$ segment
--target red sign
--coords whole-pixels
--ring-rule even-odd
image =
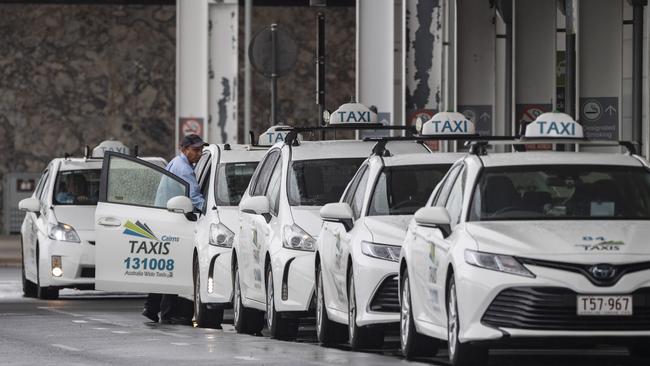
[[[180,141],[184,136],[192,134],[197,134],[203,138],[204,130],[204,123],[203,118],[185,117],[181,117],[178,122],[179,140],[180,145]]]

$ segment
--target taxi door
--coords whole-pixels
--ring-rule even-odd
[[[179,294],[192,294],[192,245],[196,219],[193,213],[186,214],[168,211],[166,205],[168,200],[175,196],[189,196],[189,185],[180,178],[153,164],[134,157],[113,152],[107,152],[104,159],[100,184],[100,196],[95,215],[96,247],[96,286],[97,290]]]

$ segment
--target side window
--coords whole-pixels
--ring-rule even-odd
[[[463,197],[464,189],[466,178],[466,171],[463,169],[462,171],[455,181],[450,192],[449,196],[445,205],[451,219],[451,223],[452,227],[459,223],[460,221],[463,203]]]
[[[41,176],[38,182],[35,190],[34,197],[40,199],[41,194],[49,173],[49,170],[45,170]]]
[[[256,174],[257,178],[254,186],[252,187],[251,196],[257,196],[264,195],[268,186],[269,180],[276,164],[280,157],[280,150],[275,150],[268,154],[263,163],[258,173]]]
[[[369,173],[369,169],[366,169],[363,174],[359,181],[352,199],[351,207],[354,215],[354,218],[357,219],[360,217],[364,199]]]
[[[42,183],[38,197],[41,202],[45,204],[47,196],[48,189],[50,172],[49,171],[49,170],[44,173],[42,180],[43,183]]]
[[[361,179],[367,168],[367,165],[364,165],[360,167],[358,171],[353,178],[343,198],[343,202],[344,202],[348,203],[351,207],[352,203],[352,196],[353,198],[355,192],[358,185],[359,180]]]
[[[131,158],[125,158],[120,156],[108,155],[104,159],[104,167],[107,171],[102,176],[107,180],[100,195],[100,200],[105,202],[159,208],[166,208],[167,201],[176,196],[188,196],[189,185],[180,178],[153,164]]]
[[[202,186],[206,180],[207,176],[209,176],[210,165],[211,159],[211,154],[208,150],[204,150],[201,157],[195,166],[194,170],[198,183]]]
[[[443,206],[446,202],[455,180],[461,168],[461,165],[455,165],[450,171],[443,182],[441,187],[438,191],[437,195],[434,200],[433,206]]]
[[[269,199],[271,211],[273,214],[277,216],[279,209],[281,183],[281,179],[282,165],[281,161],[277,161],[274,169],[270,178],[269,184],[266,193],[267,198]]]

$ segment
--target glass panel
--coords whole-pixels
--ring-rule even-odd
[[[271,176],[266,194],[266,195],[269,200],[270,204],[271,212],[277,215],[279,207],[280,190],[281,186],[281,179],[282,165],[279,161],[275,167]]]
[[[273,169],[276,163],[280,156],[279,150],[278,152],[277,150],[269,153],[264,161],[256,180],[255,185],[252,196],[257,196],[264,195]]]
[[[237,206],[239,203],[259,162],[246,162],[244,163],[231,163],[219,164],[218,171],[216,178],[216,201],[218,206]]]
[[[471,220],[500,220],[601,219],[650,219],[650,173],[642,167],[562,165],[558,166],[527,166],[487,168],[481,177],[474,195],[470,217]]]
[[[367,188],[367,183],[369,175],[369,169],[366,169],[359,182],[355,191],[352,202],[351,207],[355,219],[358,219],[361,215],[361,211],[363,207],[364,199]]]
[[[54,188],[53,205],[96,205],[99,195],[99,183],[101,170],[96,169],[90,170],[81,170],[59,171]]]
[[[289,201],[291,205],[320,206],[332,202],[338,202],[348,183],[364,160],[364,158],[345,158],[343,159],[334,159],[304,160],[292,162],[289,170],[289,182],[288,189]]]
[[[186,185],[166,175],[161,171],[137,162],[113,156],[110,160],[107,187],[107,201],[113,203],[128,204],[161,208],[165,208],[168,200],[173,197],[178,196],[187,196],[187,190]]]
[[[368,212],[368,216],[381,215],[412,215],[418,209],[425,205],[432,191],[444,176],[452,164],[443,164],[441,165],[420,165],[393,167],[384,168],[377,182]]]

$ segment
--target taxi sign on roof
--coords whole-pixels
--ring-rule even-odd
[[[421,135],[425,136],[444,135],[473,135],[476,133],[474,124],[465,117],[462,113],[454,112],[438,112],[429,120],[422,125]]]
[[[130,152],[129,148],[119,141],[113,140],[107,140],[102,142],[92,150],[92,158],[103,158],[106,151],[112,151],[128,155]]]
[[[271,146],[278,142],[283,142],[288,134],[291,126],[283,125],[276,125],[271,127],[266,131],[259,136],[258,141],[258,146]],[[288,129],[285,131],[276,131],[279,129]]]
[[[365,123],[370,124],[377,124],[377,114],[361,103],[345,103],[332,113],[329,123],[331,125],[352,124],[350,123],[361,124]]]
[[[537,118],[526,127],[525,136],[527,138],[561,138],[580,139],[584,137],[582,126],[575,121],[568,115],[564,113],[555,112],[541,113]]]

